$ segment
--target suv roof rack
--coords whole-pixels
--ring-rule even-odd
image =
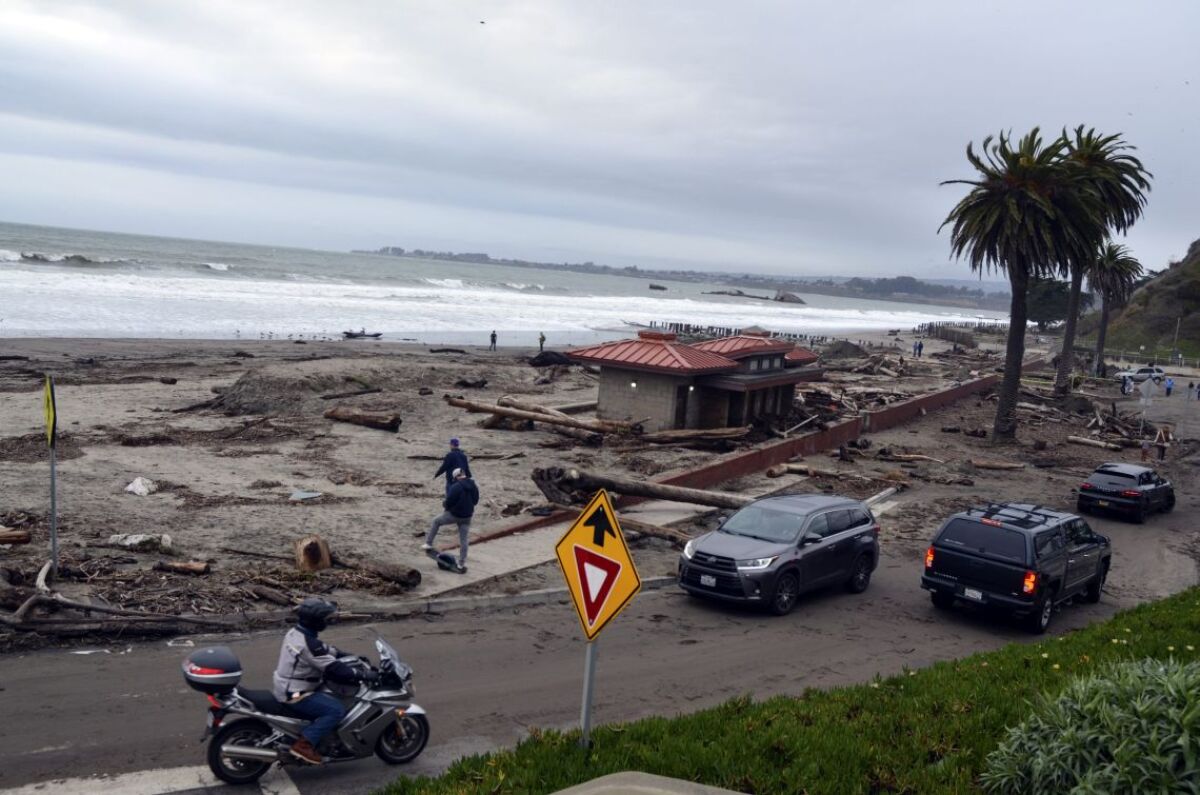
[[[1059,520],[1064,514],[1039,505],[1034,505],[1030,508],[1020,508],[1008,503],[987,502],[984,506],[974,506],[963,512],[969,515],[975,513],[990,518],[999,514],[1006,514],[1000,518],[1007,523],[1027,529]]]

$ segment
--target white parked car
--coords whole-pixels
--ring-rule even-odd
[[[1127,377],[1133,381],[1139,383],[1151,378],[1157,385],[1167,376],[1161,367],[1151,367],[1150,366],[1118,372],[1115,376],[1116,380],[1120,381]]]

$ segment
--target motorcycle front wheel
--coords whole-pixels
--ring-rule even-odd
[[[381,734],[377,742],[375,751],[377,756],[388,764],[403,764],[413,761],[422,751],[428,742],[430,730],[428,721],[424,715],[415,715],[407,714],[400,717]]]
[[[208,764],[214,775],[224,782],[235,785],[255,782],[267,772],[273,762],[229,758],[221,755],[222,745],[236,745],[257,746],[272,733],[267,725],[257,720],[238,720],[220,728],[209,743],[207,755]]]

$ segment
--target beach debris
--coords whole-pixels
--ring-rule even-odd
[[[434,394],[434,390],[429,387],[424,386],[419,388],[418,394],[422,396],[428,396]]]
[[[297,489],[293,491],[289,497],[289,500],[295,502],[301,502],[316,499],[325,495],[321,492]]]
[[[320,399],[325,400],[337,399],[355,397],[364,395],[381,393],[383,389],[375,387],[368,387],[362,389],[351,391],[326,394],[320,395]]]
[[[335,553],[332,557],[333,566],[366,572],[380,578],[407,588],[413,588],[420,584],[422,577],[421,572],[417,569],[401,565],[362,560],[357,558]]]
[[[1025,468],[1025,463],[993,461],[977,459],[970,459],[969,464],[977,469],[994,470],[1019,470]]]
[[[569,366],[575,363],[571,359],[561,352],[555,351],[541,351],[529,359],[529,364],[534,367],[539,368],[557,365],[565,365]]]
[[[962,429],[958,426],[944,426],[941,428],[941,432],[954,434],[961,433]]]
[[[722,428],[666,430],[641,434],[637,437],[639,442],[663,445],[693,442],[721,441],[742,439],[748,435],[752,430],[751,426]]]
[[[30,543],[31,537],[31,532],[27,530],[11,529],[0,525],[0,545],[6,544],[13,545]]]
[[[450,405],[478,413],[485,413],[517,419],[575,428],[600,433],[635,432],[640,428],[639,424],[612,420],[586,420],[573,417],[561,412],[532,411],[472,401],[449,395],[444,395],[444,400]]]
[[[1066,438],[1067,441],[1075,444],[1083,445],[1110,450],[1122,450],[1122,445],[1099,440],[1076,436],[1068,435]]]
[[[480,389],[485,388],[489,380],[485,378],[468,379],[464,378],[460,378],[454,382],[454,386],[460,388]]]
[[[161,383],[165,385],[174,385],[178,383],[178,379],[173,377],[161,377],[157,380]]]
[[[468,353],[467,351],[459,348],[430,348],[429,353],[443,353],[462,354],[464,355]]]
[[[402,421],[401,417],[395,413],[375,411],[367,411],[353,407],[337,406],[324,412],[324,418],[394,433],[398,431]]]
[[[296,568],[303,572],[312,572],[330,568],[334,564],[328,544],[320,535],[311,534],[295,540],[293,544],[293,551]]]
[[[173,540],[169,534],[157,534],[136,533],[132,534],[114,534],[109,536],[107,546],[140,552],[171,552],[173,548]]]
[[[597,491],[602,488],[622,495],[658,499],[724,508],[739,508],[752,502],[753,498],[737,494],[689,488],[636,479],[603,476],[572,468],[551,467],[534,469],[531,475],[532,480],[551,503],[571,504],[587,501]]]
[[[964,435],[975,438],[987,438],[987,430],[982,428],[970,429],[963,431]]]
[[[249,484],[249,488],[252,489],[260,490],[276,488],[283,486],[282,482],[274,480],[258,479]]]
[[[160,560],[154,564],[153,569],[157,571],[193,575],[205,575],[211,572],[210,564],[205,561],[166,561]]]
[[[178,444],[177,439],[172,436],[165,433],[156,432],[139,435],[120,435],[120,446],[135,447]]]
[[[149,495],[158,491],[159,487],[157,483],[149,479],[142,476],[138,476],[125,487],[124,491],[135,495],[144,497]]]
[[[245,586],[250,592],[260,599],[285,607],[293,605],[296,602],[284,592],[268,586],[255,583]]]

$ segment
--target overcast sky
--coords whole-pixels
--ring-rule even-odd
[[[1125,135],[1156,176],[1147,213],[1126,240],[1146,265],[1158,269],[1200,235],[1200,46],[1200,4],[1192,0],[809,2],[589,0],[569,2],[267,2],[207,0],[203,3],[0,1],[0,220],[201,238],[341,249],[396,245],[544,259],[812,274],[968,276],[967,267],[949,262],[947,234],[936,230],[964,189],[937,182],[969,175],[964,145],[999,130],[1086,124]]]

